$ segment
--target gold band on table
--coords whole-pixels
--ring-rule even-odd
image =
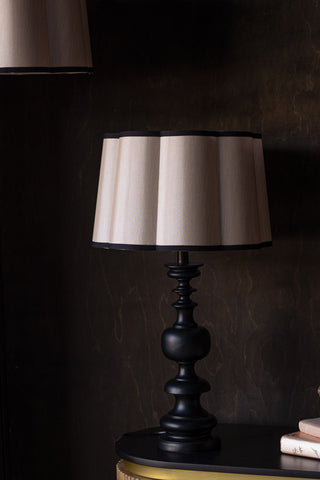
[[[249,476],[251,480],[304,480],[300,478],[272,476],[254,475],[226,473],[191,470],[170,469],[164,468],[151,467],[137,464],[123,460],[120,460],[117,465],[117,480],[235,480],[247,480]]]

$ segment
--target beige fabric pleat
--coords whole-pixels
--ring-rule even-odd
[[[86,6],[85,0],[0,0],[0,68],[37,68],[92,67],[92,63]]]
[[[50,51],[51,66],[92,66],[88,24],[86,5],[85,0],[47,0],[48,28]]]
[[[112,242],[118,244],[126,243],[141,244],[154,244],[157,225],[157,201],[159,158],[159,147],[160,139],[156,137],[122,137],[119,141],[119,149],[116,170],[117,168],[115,183],[114,200],[111,221],[110,237]]]
[[[41,67],[48,66],[50,62],[48,30],[46,7],[46,1],[42,0],[27,1],[25,0],[0,0],[0,67],[22,67],[37,66]]]
[[[219,169],[220,173],[219,177],[221,220],[221,240],[223,245],[244,244],[255,244],[261,242],[259,217],[257,199],[257,190],[255,170],[255,163],[253,143],[255,139],[247,137],[223,137],[219,139]]]
[[[198,136],[168,136],[161,138],[161,146],[159,172],[158,207],[157,238],[155,242],[159,245],[221,245],[220,201],[219,188],[218,139],[214,137]]]
[[[162,247],[209,247],[255,245],[271,241],[271,234],[261,138],[249,136],[166,135],[162,136],[140,136],[123,136],[119,138],[104,138],[93,240],[106,246],[114,244],[129,248],[136,245]]]
[[[98,194],[96,208],[96,220],[94,230],[94,237],[111,239],[111,228],[116,188],[117,171],[118,163],[119,139],[106,139],[103,143],[102,157],[101,162]]]

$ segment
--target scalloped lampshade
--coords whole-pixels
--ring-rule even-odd
[[[0,0],[0,74],[55,73],[83,73],[92,71],[92,64],[88,24],[86,4],[86,0]]]
[[[271,242],[271,235],[261,135],[244,132],[165,131],[161,132],[124,132],[116,135],[106,134],[104,140],[93,239],[95,245],[109,248],[173,250],[203,250],[233,248],[260,247]]]

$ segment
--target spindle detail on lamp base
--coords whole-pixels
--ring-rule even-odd
[[[195,372],[194,367],[195,362],[205,357],[210,349],[210,335],[207,329],[198,326],[193,318],[193,309],[197,304],[191,300],[190,296],[196,290],[190,286],[190,280],[200,275],[199,268],[202,264],[189,263],[188,252],[178,252],[178,263],[165,265],[169,268],[168,276],[177,280],[179,285],[173,290],[180,297],[173,305],[177,311],[177,319],[174,325],[163,332],[162,339],[162,350],[166,357],[177,362],[179,366],[179,371],[177,376],[165,384],[165,392],[174,395],[176,400],[174,408],[160,420],[160,424],[165,433],[159,437],[159,446],[162,450],[179,453],[186,453],[216,449],[219,444],[218,439],[211,437],[211,431],[217,422],[215,417],[203,409],[200,404],[200,398],[201,394],[210,390],[209,382],[198,377]]]

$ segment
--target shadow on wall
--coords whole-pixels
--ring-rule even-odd
[[[199,373],[210,381],[212,390],[204,399],[204,407],[216,414],[219,422],[289,425],[296,425],[300,419],[319,415],[319,400],[317,394],[317,387],[319,383],[320,301],[320,157],[320,151],[301,152],[293,151],[267,150],[265,154],[266,170],[273,237],[273,247],[254,251],[200,253],[193,259],[204,263],[199,290],[199,307],[195,313],[196,320],[207,327],[211,333],[212,347],[210,354],[198,367]]]
[[[277,238],[289,237],[293,239],[299,236],[303,237],[304,239],[319,238],[320,232],[320,211],[319,207],[320,197],[320,149],[313,148],[308,151],[291,150],[293,151],[282,150],[264,150],[265,162],[273,237],[277,240]]]

